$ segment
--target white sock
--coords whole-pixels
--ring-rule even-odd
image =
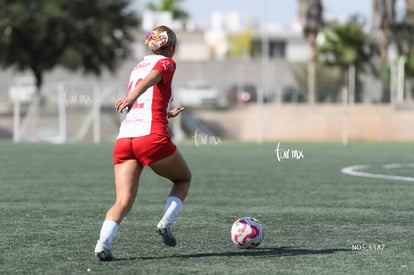
[[[118,229],[118,225],[116,222],[109,220],[105,220],[103,223],[100,233],[100,235],[99,242],[103,243],[106,247],[109,247],[111,244],[113,240]]]
[[[159,224],[158,223],[158,227],[164,227],[169,224],[173,223],[177,215],[181,209],[183,204],[181,200],[177,197],[170,196],[167,199],[164,210],[164,214]]]

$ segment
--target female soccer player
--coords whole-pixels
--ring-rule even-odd
[[[176,246],[176,240],[171,230],[171,225],[180,210],[189,190],[191,178],[191,172],[183,157],[172,142],[167,130],[168,122],[167,118],[177,116],[184,108],[174,108],[169,111],[169,105],[172,100],[171,83],[176,67],[175,62],[172,58],[175,52],[176,36],[172,30],[165,26],[159,26],[145,36],[145,44],[152,51],[152,55],[146,56],[143,61],[137,64],[131,73],[127,96],[118,100],[115,105],[116,112],[122,112],[126,110],[127,114],[120,127],[119,133],[114,146],[114,169],[116,196],[114,205],[108,210],[100,232],[100,236],[95,248],[95,256],[102,261],[110,261],[114,259],[110,247],[119,225],[122,220],[128,213],[132,207],[137,193],[141,172],[145,166],[149,166],[155,173],[170,180],[173,184],[165,205],[164,214],[157,226],[157,231],[167,246]]]

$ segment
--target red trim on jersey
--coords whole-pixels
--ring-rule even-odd
[[[160,72],[162,76],[162,81],[153,87],[152,112],[152,118],[151,133],[158,132],[165,132],[168,124],[168,107],[171,97],[172,90],[171,89],[171,84],[172,80],[176,67],[175,61],[170,58],[166,58],[158,61],[154,66],[152,70],[155,70]]]

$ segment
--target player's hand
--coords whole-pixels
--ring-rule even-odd
[[[116,103],[115,106],[116,111],[122,113],[125,109],[127,113],[128,112],[130,111],[133,105],[135,100],[134,99],[130,99],[129,97],[119,99]]]
[[[171,118],[175,117],[181,113],[184,109],[184,107],[179,107],[171,109],[168,113],[168,117]]]

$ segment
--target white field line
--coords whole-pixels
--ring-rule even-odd
[[[355,165],[343,168],[342,168],[341,172],[348,175],[355,176],[372,178],[385,179],[392,180],[405,181],[414,182],[414,177],[401,176],[375,173],[364,172],[360,170],[363,170],[369,168],[369,165]],[[396,163],[394,164],[386,164],[382,165],[383,170],[384,169],[391,169],[407,167],[414,168],[414,164],[400,164]]]

